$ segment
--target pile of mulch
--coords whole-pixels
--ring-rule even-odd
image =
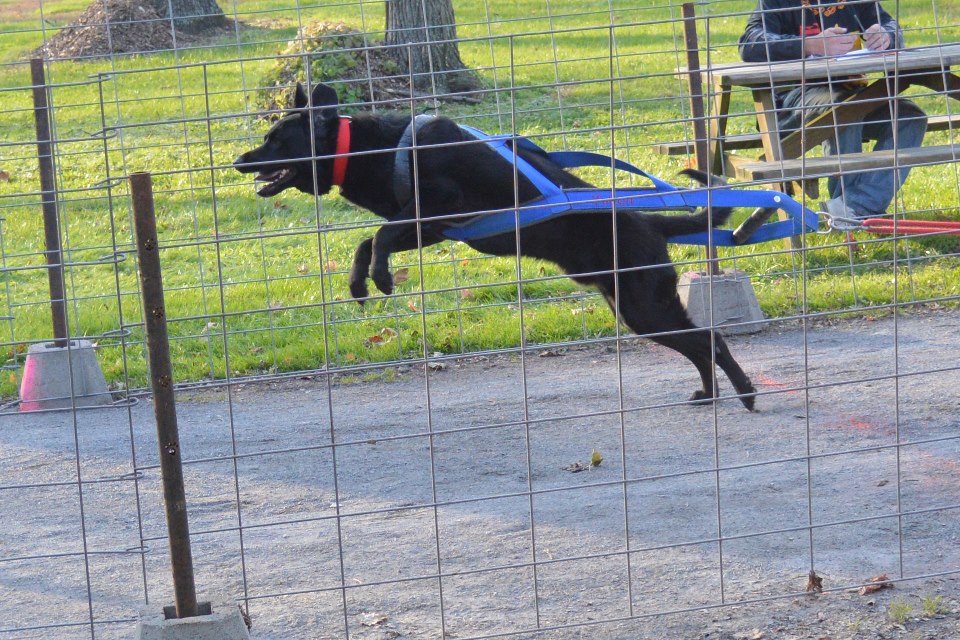
[[[474,94],[449,94],[433,96],[431,88],[416,90],[411,87],[411,80],[392,55],[393,49],[385,46],[382,41],[370,41],[363,32],[342,22],[316,20],[303,23],[295,38],[278,51],[276,61],[260,79],[255,103],[265,119],[277,119],[292,103],[296,84],[328,83],[334,88],[342,105],[375,104],[388,108],[410,109],[410,98],[426,98],[437,101],[453,101],[477,103],[481,100]],[[310,66],[310,74],[304,66],[308,61]]]
[[[411,98],[409,81],[387,49],[379,43],[369,42],[363,32],[344,23],[313,19],[302,25],[294,38],[278,51],[276,60],[260,80],[256,103],[267,119],[278,119],[282,110],[292,105],[296,83],[311,85],[320,82],[329,83],[337,91],[340,104],[380,103]],[[309,82],[305,64],[308,59],[310,64]]]
[[[160,16],[152,6],[137,0],[96,0],[73,22],[59,32],[33,53],[46,59],[69,59],[111,56],[115,54],[132,53],[173,49],[175,42],[170,20]],[[176,31],[176,43],[179,48],[196,42],[198,36]],[[207,38],[232,27],[232,21],[225,21],[231,23],[213,33],[209,30],[202,35]]]

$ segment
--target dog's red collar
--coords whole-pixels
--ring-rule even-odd
[[[338,186],[342,186],[345,177],[348,161],[348,154],[350,150],[351,130],[351,117],[341,116],[339,125],[332,172],[332,184]]]

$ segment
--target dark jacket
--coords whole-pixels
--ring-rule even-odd
[[[881,7],[879,2],[855,0],[835,0],[831,2],[824,0],[759,0],[758,5],[748,20],[745,30],[739,41],[740,57],[746,62],[755,62],[800,60],[803,56],[802,37],[816,35],[825,29],[836,26],[844,27],[850,32],[861,32],[878,23],[892,35],[896,48],[903,47],[903,34],[897,22]]]

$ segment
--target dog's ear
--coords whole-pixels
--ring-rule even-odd
[[[295,89],[293,108],[298,109],[302,109],[308,107],[308,98],[305,90],[302,84],[298,82]]]
[[[312,93],[312,104],[314,108],[325,107],[331,107],[336,108],[338,104],[338,98],[335,90],[326,84],[320,83],[315,86]]]
[[[338,98],[334,89],[323,83],[316,85],[309,100],[305,89],[302,84],[298,82],[295,88],[293,110],[301,110],[311,107],[317,118],[321,120],[335,120],[338,116],[337,112]]]
[[[316,111],[320,120],[328,122],[338,118],[337,108],[338,104],[338,97],[334,89],[326,84],[320,83],[314,87],[311,97],[312,106]]]

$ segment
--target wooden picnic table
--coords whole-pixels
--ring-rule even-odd
[[[719,173],[734,173],[741,179],[791,181],[834,174],[841,170],[866,170],[885,167],[943,163],[957,160],[960,146],[944,145],[914,149],[901,149],[885,154],[862,153],[800,160],[804,154],[834,134],[834,127],[859,120],[911,86],[920,86],[960,101],[960,78],[950,68],[960,63],[960,43],[954,43],[832,57],[808,58],[800,61],[720,64],[699,69],[705,82],[713,91],[714,117],[710,119],[709,138],[713,170]],[[844,79],[853,76],[867,76],[869,84],[864,89],[788,135],[781,135],[774,102],[774,92],[803,81],[812,82]],[[760,159],[723,153],[732,87],[746,87],[752,92],[763,155]],[[945,121],[945,128],[960,125],[960,118],[955,122],[950,118]]]

